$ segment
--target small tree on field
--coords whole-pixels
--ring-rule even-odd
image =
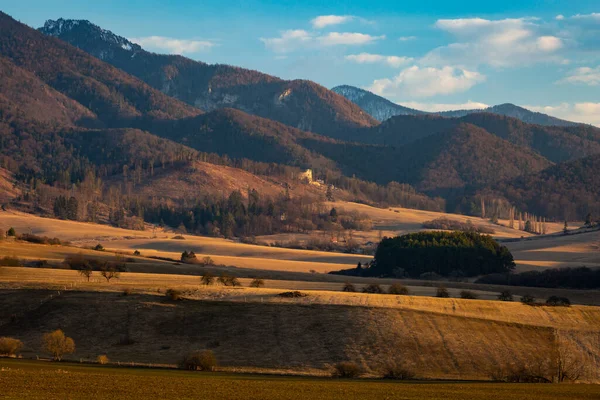
[[[409,289],[405,286],[396,282],[389,287],[388,292],[389,294],[398,295],[408,295],[409,293]]]
[[[72,354],[75,350],[75,343],[72,338],[65,336],[64,332],[60,329],[53,332],[48,333],[44,334],[42,342],[44,351],[52,355],[55,361],[60,361],[65,354]]]
[[[355,285],[349,282],[346,282],[343,287],[342,291],[347,292],[356,292],[356,288]]]
[[[211,266],[215,264],[214,260],[209,256],[204,256],[202,260],[202,264],[206,266],[206,265]]]
[[[24,344],[20,340],[8,337],[0,337],[0,355],[5,356],[16,356],[22,348]]]
[[[505,290],[500,293],[498,297],[498,300],[503,301],[511,302],[514,300],[513,296],[511,292],[507,290]]]
[[[436,297],[441,298],[449,298],[449,293],[446,287],[444,286],[438,286],[436,290]]]
[[[535,299],[532,295],[526,294],[521,297],[521,302],[526,305],[531,305],[535,304]]]
[[[361,369],[356,363],[352,362],[340,362],[334,366],[334,369],[332,373],[332,377],[339,378],[354,378],[358,377],[361,373]]]
[[[14,237],[16,236],[16,232],[14,228],[12,227],[10,227],[6,234],[8,238],[9,237]]]
[[[568,223],[566,220],[564,223],[563,232],[565,235],[568,234],[569,229],[568,228]]]
[[[117,269],[115,265],[111,263],[104,265],[101,270],[101,276],[105,278],[109,283],[112,278],[119,279],[120,277],[120,273]]]
[[[369,285],[363,288],[362,292],[365,293],[378,294],[382,294],[385,292],[384,291],[379,284],[369,284]]]
[[[217,365],[217,360],[213,352],[209,350],[205,350],[203,351],[195,351],[187,355],[180,364],[180,368],[193,371],[214,371]]]
[[[87,265],[85,268],[78,270],[78,274],[83,277],[87,279],[88,283],[93,273],[91,266]]]
[[[206,286],[213,285],[215,281],[215,277],[212,273],[208,272],[207,272],[202,276],[201,281],[201,283]]]
[[[259,288],[264,286],[265,284],[264,280],[259,278],[254,278],[250,283],[249,287]]]

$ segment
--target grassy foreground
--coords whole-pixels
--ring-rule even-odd
[[[542,400],[567,399],[598,399],[600,395],[600,385],[554,385],[428,382],[399,382],[364,380],[341,380],[295,377],[286,377],[214,373],[200,373],[165,370],[154,370],[85,366],[75,364],[42,362],[0,359],[0,397],[4,399],[126,399],[137,398],[146,400],[171,398],[184,399],[281,399],[418,399],[467,399],[477,400],[503,398]]]

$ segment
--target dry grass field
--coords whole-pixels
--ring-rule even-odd
[[[3,389],[3,398],[10,399],[97,399],[101,400],[128,399],[145,399],[149,400],[169,398],[186,399],[229,400],[233,398],[242,398],[250,400],[294,400],[307,399],[322,400],[336,398],[352,400],[391,399],[464,400],[485,400],[493,398],[509,398],[525,400],[586,400],[597,399],[600,394],[600,385],[538,385],[436,382],[397,382],[366,380],[342,380],[221,373],[198,373],[178,371],[104,367],[63,363],[59,365],[49,363],[17,360],[0,360],[0,385]]]
[[[404,361],[422,378],[467,379],[489,379],[493,369],[503,365],[524,362],[538,354],[549,354],[557,337],[586,363],[585,381],[597,382],[600,378],[600,308],[587,306],[555,307],[536,306],[485,300],[440,299],[431,297],[380,295],[326,291],[318,287],[302,289],[308,296],[295,299],[283,298],[277,295],[287,288],[285,282],[267,282],[267,288],[200,287],[198,277],[126,273],[110,284],[94,279],[87,284],[74,271],[58,270],[3,268],[0,277],[0,336],[18,337],[26,344],[23,355],[30,358],[40,355],[41,333],[60,328],[75,339],[78,351],[72,358],[92,360],[99,354],[107,354],[112,361],[175,365],[189,350],[211,348],[224,366],[238,370],[290,371],[324,375],[335,362],[350,360],[360,364],[368,374],[376,376],[387,363]],[[165,294],[167,288],[180,289],[184,300],[172,301]],[[131,344],[119,344],[124,335],[130,335]]]

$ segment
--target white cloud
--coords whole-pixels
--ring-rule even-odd
[[[403,36],[398,38],[398,40],[402,42],[415,40],[418,38],[415,36]]]
[[[506,67],[531,64],[539,62],[561,62],[562,58],[557,53],[564,45],[563,40],[557,36],[547,34],[533,18],[490,20],[479,18],[470,18],[466,19],[439,19],[434,26],[455,36],[459,40],[446,46],[439,47],[431,51],[423,57],[422,62],[428,65],[455,65],[474,66],[486,64],[498,67]]]
[[[600,103],[584,102],[580,103],[564,103],[553,106],[522,106],[533,111],[544,113],[552,116],[571,121],[591,124],[600,127]]]
[[[262,38],[260,39],[265,45],[269,49],[273,51],[282,53],[285,52],[289,52],[305,46],[313,42],[313,38],[310,33],[304,30],[287,30],[282,32],[280,37],[276,38]]]
[[[554,18],[557,20],[564,20],[565,18],[565,16],[561,14],[558,15]]]
[[[148,36],[150,37],[130,38],[129,40],[134,43],[136,43],[148,50],[161,51],[174,54],[178,54],[195,53],[208,50],[215,46],[215,43],[210,41],[202,40],[178,39],[160,36]]]
[[[281,33],[280,37],[274,38],[262,38],[260,39],[265,45],[270,50],[281,53],[294,51],[304,48],[315,48],[342,45],[347,45],[351,46],[371,44],[378,40],[384,39],[386,36],[374,36],[361,33],[341,32],[331,32],[324,35],[318,35],[314,33],[303,30],[286,30]]]
[[[344,58],[347,60],[361,64],[370,64],[377,63],[386,64],[392,67],[397,68],[410,62],[414,60],[410,57],[390,56],[386,56],[377,54],[363,53],[358,54],[348,55]]]
[[[314,29],[321,29],[333,25],[337,25],[345,23],[352,21],[356,17],[348,15],[322,15],[324,16],[319,16],[311,20],[311,23]]]
[[[375,80],[368,89],[373,92],[380,95],[395,98],[410,96],[419,97],[429,97],[437,95],[446,95],[465,91],[477,84],[485,81],[486,77],[480,73],[449,66],[438,68],[413,66],[403,70],[397,75],[391,79],[383,79]]]
[[[399,102],[400,105],[411,108],[423,111],[434,112],[438,112],[454,110],[463,110],[480,109],[484,109],[490,107],[487,104],[478,102],[469,101],[465,103],[435,103],[409,102]]]
[[[600,66],[595,68],[585,67],[578,68],[570,72],[568,76],[558,82],[559,83],[582,84],[592,86],[596,86],[600,85]]]
[[[600,22],[600,13],[593,13],[589,14],[578,14],[571,17],[573,19],[584,19],[599,20]]]
[[[372,43],[378,40],[385,39],[385,35],[379,36],[374,36],[366,34],[358,33],[351,33],[347,32],[343,33],[336,32],[332,32],[322,36],[317,37],[318,42],[325,46],[342,45],[360,45]]]

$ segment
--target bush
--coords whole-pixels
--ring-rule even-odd
[[[189,252],[185,251],[184,251],[181,256],[180,261],[186,263],[193,263],[197,261],[197,257],[195,253],[192,251]]]
[[[349,282],[346,282],[343,287],[342,290],[342,291],[347,292],[356,292],[356,288],[355,285]]]
[[[17,267],[22,265],[22,261],[15,257],[13,257],[6,256],[1,259],[0,260],[0,265],[5,266],[10,266]]]
[[[135,250],[133,254],[135,256],[141,256],[141,254],[139,250]]]
[[[174,301],[180,300],[182,295],[181,291],[174,289],[168,289],[166,292],[166,296],[170,299]]]
[[[105,355],[99,355],[96,360],[98,364],[105,365],[109,363],[109,358]]]
[[[511,292],[507,290],[505,290],[500,293],[498,297],[498,300],[503,301],[511,302],[514,300],[513,296]]]
[[[265,284],[264,280],[259,278],[255,278],[250,282],[249,286],[255,288],[259,288],[264,286]]]
[[[202,264],[206,266],[210,266],[215,265],[215,263],[213,259],[209,256],[204,256],[202,260]]]
[[[19,236],[19,240],[30,242],[30,243],[41,244],[60,245],[61,243],[60,239],[56,238],[51,238],[44,236],[45,237],[35,235],[33,234],[23,234]]]
[[[340,362],[335,365],[332,373],[332,377],[339,378],[354,378],[358,377],[361,373],[361,369],[356,363],[350,362]]]
[[[105,249],[101,244],[97,244],[93,249],[93,250],[100,251],[104,251]]]
[[[72,338],[67,337],[62,330],[58,330],[44,334],[42,342],[44,351],[52,355],[55,361],[60,361],[65,354],[72,354],[75,350],[75,344]]]
[[[385,292],[384,291],[379,284],[370,284],[365,287],[362,290],[363,293],[379,294],[383,294]]]
[[[209,350],[202,351],[196,351],[189,354],[184,358],[180,364],[180,368],[187,370],[196,371],[214,371],[217,365],[217,361],[215,356],[213,352]]]
[[[224,286],[231,286],[235,287],[237,286],[241,286],[241,284],[237,278],[226,274],[219,275],[218,282]]]
[[[462,290],[460,293],[460,297],[463,299],[478,299],[478,297],[474,292],[467,290]]]
[[[407,380],[414,379],[416,374],[412,370],[401,364],[396,362],[392,362],[387,364],[383,370],[383,375],[382,373],[384,379],[403,380]]]
[[[531,295],[528,294],[521,296],[521,302],[526,305],[531,305],[535,304],[535,298]]]
[[[185,240],[185,237],[181,235],[177,235],[171,238],[174,240]]]
[[[14,228],[12,227],[10,227],[8,231],[6,233],[7,237],[14,237],[16,236],[16,232]]]
[[[288,291],[290,292],[285,292],[278,294],[279,297],[290,298],[296,298],[307,297],[308,295],[299,291]]]
[[[436,297],[441,298],[450,298],[449,293],[446,287],[444,286],[438,286],[436,290]]]
[[[8,337],[0,337],[0,355],[5,356],[16,356],[22,348],[24,344],[20,340]]]
[[[202,277],[201,279],[201,283],[206,286],[213,285],[215,280],[215,276],[211,273],[210,272],[206,272]]]
[[[550,306],[563,306],[568,307],[572,304],[568,298],[556,296],[552,296],[547,299],[546,304]]]
[[[408,295],[409,293],[409,289],[405,286],[396,282],[389,287],[388,292],[389,294],[398,295]]]

